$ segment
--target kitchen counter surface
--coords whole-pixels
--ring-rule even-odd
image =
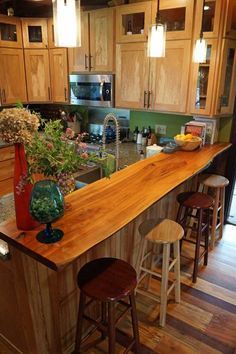
[[[39,230],[43,229],[44,225],[34,230],[23,233],[16,228],[15,220],[11,219],[0,224],[0,238],[52,269],[57,270],[72,262],[85,252],[115,233],[134,219],[149,207],[179,185],[204,169],[216,156],[229,148],[230,144],[217,144],[206,146],[199,150],[191,152],[179,151],[172,154],[161,153],[152,157],[136,163],[112,175],[109,179],[103,178],[67,196],[66,201],[67,207],[64,216],[52,225],[63,230],[65,235],[60,242],[48,245],[39,243],[35,237]]]

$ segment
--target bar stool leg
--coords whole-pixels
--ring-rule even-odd
[[[221,239],[223,235],[224,218],[224,213],[225,197],[225,187],[222,187],[220,191],[220,203],[221,207],[220,212],[220,224],[219,239]]]
[[[104,325],[106,325],[106,304],[107,303],[103,302],[101,304],[101,313],[102,311],[101,315],[102,323]],[[103,341],[106,337],[106,332],[102,331],[101,338]]]
[[[179,245],[179,241],[175,241],[173,245],[174,251],[174,257],[176,260],[176,262],[174,266],[175,282],[176,280],[175,289],[175,301],[178,303],[180,303],[180,281],[180,256]]]
[[[84,309],[85,307],[86,297],[84,293],[80,292],[79,309],[78,313],[77,326],[76,334],[75,349],[74,353],[76,354],[80,353],[82,337],[83,321],[82,322],[83,318]]]
[[[111,302],[109,302],[108,305],[108,328],[109,346],[109,354],[115,354],[115,343],[116,339],[115,330],[115,317],[114,304]]]
[[[209,241],[209,233],[210,229],[209,231],[210,226],[209,228],[210,222],[210,210],[208,209],[204,212],[206,212],[206,220],[207,226],[205,236],[205,246],[204,263],[205,267],[208,263],[208,257]]]
[[[212,250],[213,249],[215,244],[216,229],[218,218],[218,212],[220,196],[220,188],[217,188],[216,191],[215,202],[213,208],[212,222],[211,229],[211,240],[210,244]]]
[[[194,265],[193,276],[193,283],[196,283],[198,271],[199,256],[200,252],[200,246],[202,231],[202,213],[203,215],[202,208],[199,212],[198,226],[197,231],[197,235],[195,251]]]
[[[131,314],[132,320],[133,334],[135,342],[135,353],[137,354],[141,354],[140,347],[139,335],[138,324],[137,314],[135,301],[134,292],[133,292],[129,295],[129,299],[131,307]]]
[[[159,322],[160,326],[164,327],[165,326],[166,318],[167,298],[168,282],[169,264],[170,248],[170,244],[163,244],[163,252],[162,271],[161,290],[160,310],[160,318]]]

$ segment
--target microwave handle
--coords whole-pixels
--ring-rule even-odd
[[[105,83],[103,80],[100,84],[100,100],[103,101],[104,101],[103,95],[103,91],[104,83]]]

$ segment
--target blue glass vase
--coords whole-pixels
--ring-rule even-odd
[[[61,230],[52,228],[51,223],[55,221],[61,217],[64,213],[64,201],[63,196],[60,190],[55,181],[51,180],[43,180],[35,183],[31,196],[30,205],[30,213],[32,217],[41,223],[46,223],[46,228],[38,233],[36,237],[39,242],[46,243],[53,243],[58,241],[62,238],[64,234]]]

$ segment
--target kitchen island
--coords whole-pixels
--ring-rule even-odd
[[[23,233],[16,228],[14,219],[6,221],[0,225],[0,237],[9,244],[11,257],[7,262],[0,261],[0,269],[2,288],[0,298],[1,313],[0,318],[0,340],[3,344],[18,348],[18,352],[46,354],[57,353],[69,353],[73,350],[79,293],[76,286],[76,274],[83,264],[94,258],[109,256],[121,258],[138,267],[140,254],[140,237],[137,231],[138,227],[143,220],[150,217],[164,217],[175,218],[177,209],[176,196],[180,191],[189,190],[195,182],[195,176],[207,167],[215,157],[229,148],[230,144],[216,144],[191,152],[179,151],[169,155],[161,153],[145,160],[138,162],[114,174],[108,179],[102,179],[73,193],[66,198],[67,209],[64,216],[52,226],[64,230],[64,238],[56,244],[47,245],[39,243],[35,237],[39,230],[44,227]]]

